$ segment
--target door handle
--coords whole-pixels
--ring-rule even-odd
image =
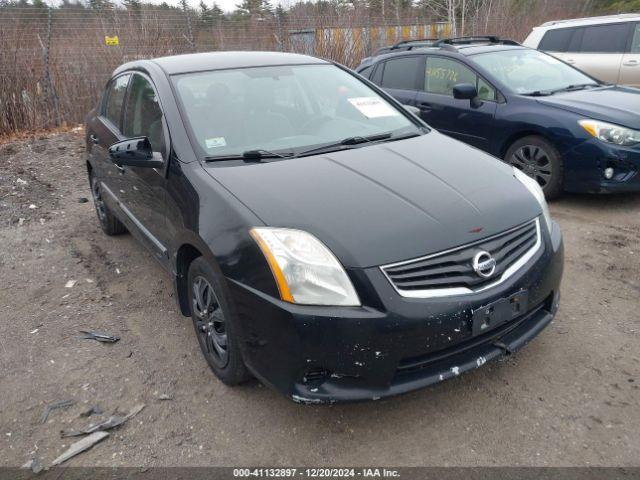
[[[639,64],[638,60],[628,60],[622,63],[624,64],[622,65],[627,66],[638,66]]]
[[[90,136],[90,140],[95,144],[99,144],[99,139],[95,134],[91,134]]]
[[[566,59],[566,62],[570,64],[574,64],[575,62],[575,60],[573,59]]]
[[[422,110],[430,110],[432,109],[432,105],[430,103],[426,102],[418,102],[418,108],[420,108]]]

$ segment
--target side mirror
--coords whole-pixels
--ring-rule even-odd
[[[109,155],[111,159],[115,164],[120,166],[125,165],[129,166],[142,167],[158,168],[163,165],[163,161],[159,153],[154,153],[150,142],[147,137],[137,137],[114,143],[109,148]]]
[[[456,99],[470,100],[472,106],[477,107],[481,105],[482,101],[478,97],[478,92],[475,86],[471,84],[465,83],[461,83],[463,84],[458,84],[453,87],[453,97]]]
[[[403,105],[404,108],[409,112],[417,116],[419,116],[420,112],[420,109],[417,107],[410,105]]]

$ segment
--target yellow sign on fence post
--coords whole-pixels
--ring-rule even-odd
[[[114,36],[110,37],[111,36],[106,36],[104,37],[105,43],[106,45],[111,46],[115,46],[119,45],[119,38],[118,36]]]

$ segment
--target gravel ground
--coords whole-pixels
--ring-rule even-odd
[[[0,145],[0,426],[0,466],[20,466],[36,455],[47,466],[75,440],[60,437],[60,430],[76,429],[144,403],[146,408],[94,448],[70,460],[67,465],[97,466],[240,465],[482,466],[491,465],[640,465],[640,196],[566,196],[551,207],[565,234],[566,264],[560,312],[552,325],[516,356],[427,389],[383,401],[353,405],[299,406],[255,381],[238,388],[227,388],[213,377],[200,354],[190,321],[177,313],[170,280],[147,252],[128,235],[106,238],[98,226],[92,204],[80,200],[90,196],[83,164],[83,144],[78,132],[43,136]],[[105,344],[76,338],[82,329],[101,330],[121,336],[119,343]],[[73,398],[75,405],[51,412],[46,423],[39,423],[46,404]],[[95,404],[105,413],[85,418],[79,415]]]

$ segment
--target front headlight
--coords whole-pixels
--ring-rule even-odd
[[[542,208],[543,216],[549,232],[551,232],[552,226],[552,222],[547,203],[542,190],[537,181],[527,175],[517,168],[513,167],[514,175],[530,192],[536,199]]]
[[[359,306],[360,302],[353,286],[344,269],[332,252],[315,237],[307,232],[292,229],[261,227],[252,228],[250,233],[260,247],[267,260],[276,281],[282,300],[298,304],[314,305]]]
[[[628,146],[636,144],[640,142],[640,131],[631,129],[617,125],[590,119],[585,119],[578,122],[586,131],[594,137],[606,143],[624,146]]]

